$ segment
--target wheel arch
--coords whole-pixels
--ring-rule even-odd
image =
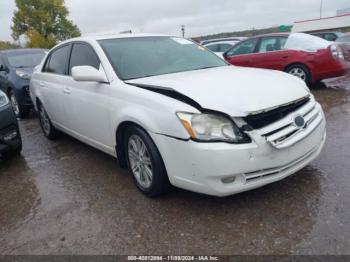
[[[300,62],[292,62],[290,63],[286,66],[285,67],[283,71],[286,72],[287,72],[288,68],[293,67],[291,66],[296,66],[300,65],[304,67],[308,70],[308,72],[310,75],[310,79],[312,83],[315,81],[314,76],[312,72],[312,70],[306,63]]]
[[[149,133],[146,128],[144,128],[141,124],[131,120],[126,120],[124,121],[119,123],[119,124],[116,129],[115,134],[116,144],[116,152],[118,161],[120,166],[123,167],[127,167],[127,161],[125,153],[125,146],[124,142],[126,131],[129,127],[134,126],[135,126],[143,130],[147,133]]]

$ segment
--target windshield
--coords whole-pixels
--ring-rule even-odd
[[[151,76],[209,68],[223,66],[227,66],[227,63],[208,50],[186,39],[173,37],[136,37],[134,38],[126,38],[102,40],[99,42],[119,77],[123,80],[127,80]]]
[[[7,59],[11,67],[20,68],[32,68],[38,65],[41,61],[45,55],[45,51],[39,51],[41,52],[37,52],[25,53],[21,52],[15,53],[15,52],[7,54]]]

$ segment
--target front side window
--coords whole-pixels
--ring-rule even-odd
[[[263,38],[261,41],[260,47],[259,49],[259,53],[263,53],[280,50],[280,48],[278,38],[274,37],[269,37],[271,38]]]
[[[41,62],[45,55],[45,51],[31,52],[25,53],[21,51],[17,52],[11,52],[6,54],[6,57],[8,62],[11,67],[18,68],[32,68],[36,66]]]
[[[69,74],[71,74],[71,69],[76,66],[91,66],[97,69],[99,69],[100,65],[99,58],[98,60],[97,56],[92,48],[86,44],[82,44],[78,43],[73,45],[70,62],[69,70]]]
[[[230,50],[229,50],[227,54],[228,56],[232,56],[248,54],[254,53],[258,40],[259,39],[255,38],[243,42],[235,46]]]
[[[206,49],[186,39],[174,37],[132,37],[128,38],[121,38],[101,40],[99,42],[104,51],[117,74],[123,80],[127,80],[151,76],[196,70],[215,67],[228,66],[227,63]]]
[[[61,47],[52,52],[48,60],[47,59],[47,64],[44,70],[46,72],[64,75],[68,74],[67,73],[67,63],[69,55],[70,48],[69,44],[65,46]]]

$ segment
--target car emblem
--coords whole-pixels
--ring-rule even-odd
[[[299,128],[301,128],[305,127],[305,123],[306,125],[304,118],[301,116],[299,115],[295,117],[294,120],[294,125]]]

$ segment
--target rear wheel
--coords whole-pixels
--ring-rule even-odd
[[[154,197],[165,193],[170,189],[170,185],[164,164],[160,154],[156,146],[148,134],[142,129],[133,125],[126,130],[125,143],[124,147],[129,169],[133,176],[135,183],[141,192],[150,197]]]
[[[39,114],[40,124],[43,132],[46,137],[51,140],[57,138],[58,134],[58,133],[57,129],[53,126],[51,121],[43,105],[41,104],[40,103],[38,107]]]
[[[28,116],[30,112],[31,111],[27,108],[25,108],[21,107],[14,92],[11,89],[9,92],[9,96],[11,103],[13,109],[17,118],[24,118]]]
[[[285,71],[285,72],[295,76],[303,80],[306,84],[310,86],[312,84],[312,80],[310,70],[305,66],[301,64],[296,64],[288,67]]]

